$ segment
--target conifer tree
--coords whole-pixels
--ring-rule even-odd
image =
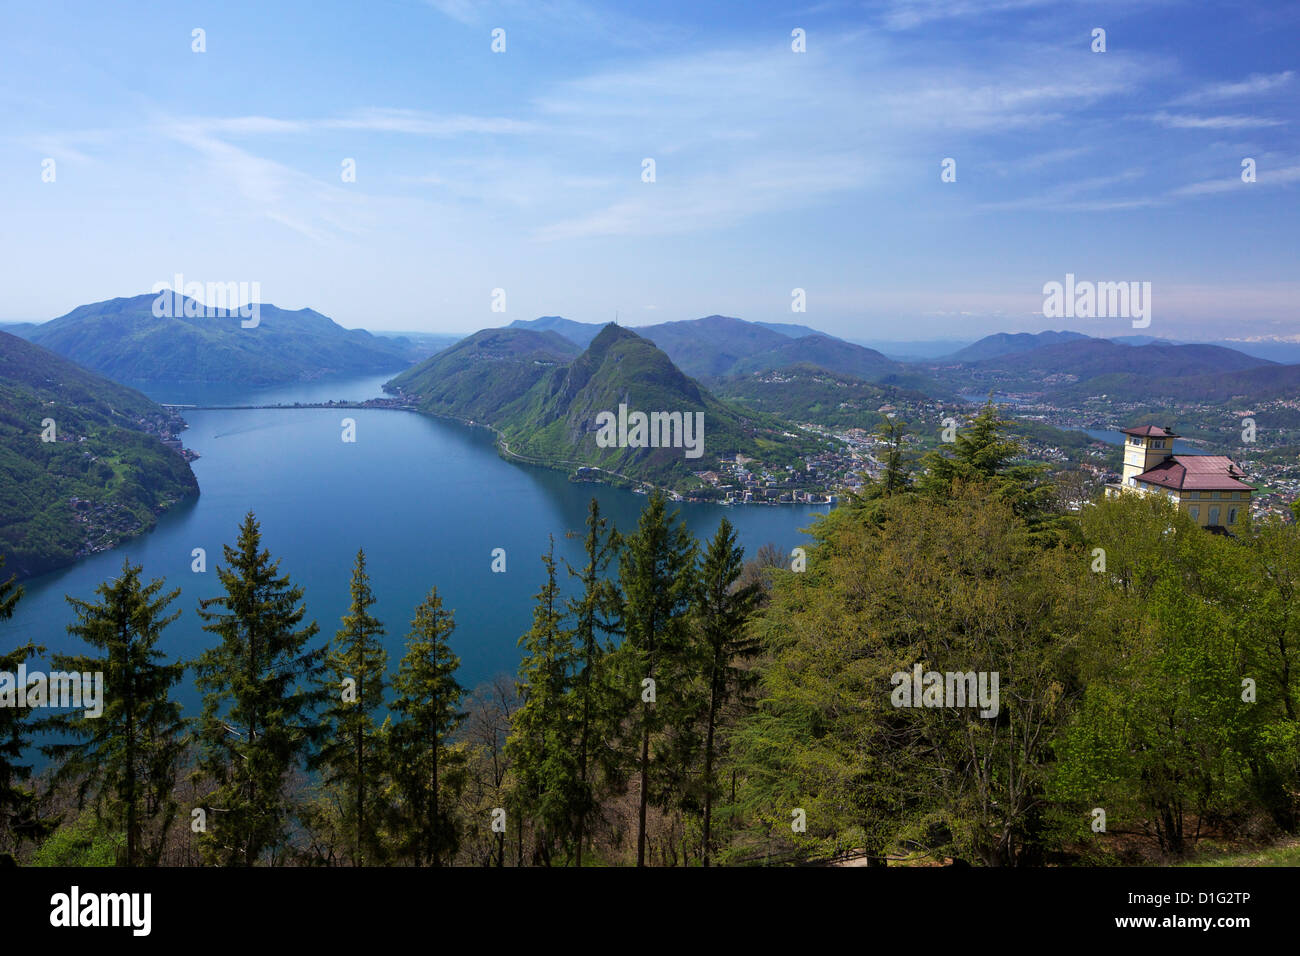
[[[408,812],[415,863],[439,866],[453,855],[458,847],[457,829],[448,805],[441,799],[446,769],[451,761],[449,740],[466,716],[458,709],[464,692],[454,676],[461,662],[448,643],[455,626],[453,612],[444,609],[436,586],[416,609],[407,641],[407,649],[392,684],[397,695],[392,706],[398,717],[389,734],[393,775]]]
[[[319,629],[315,622],[304,625],[303,588],[295,586],[261,545],[260,526],[250,511],[241,525],[236,547],[223,546],[225,565],[216,571],[226,594],[199,602],[203,628],[221,641],[204,652],[196,661],[197,685],[204,698],[198,735],[200,743],[199,774],[216,784],[207,801],[208,830],[200,836],[200,846],[208,858],[231,865],[254,865],[266,850],[283,842],[291,807],[283,791],[289,774],[323,734],[317,715],[326,695],[320,681],[326,648],[309,646]]]
[[[19,840],[40,838],[45,828],[36,820],[34,794],[21,785],[30,775],[30,766],[22,762],[23,753],[29,745],[30,719],[28,709],[16,707],[16,686],[0,684],[0,738],[0,861],[5,859],[7,849],[15,849]],[[44,653],[44,648],[29,642],[0,654],[0,673],[12,675],[34,655]],[[16,576],[0,580],[0,620],[10,619],[23,592],[22,587],[16,584]],[[5,559],[0,556],[0,569]]]
[[[641,514],[636,531],[627,538],[620,559],[619,574],[624,596],[624,618],[625,640],[620,650],[622,680],[630,700],[634,701],[629,728],[640,741],[635,762],[640,780],[637,865],[645,866],[647,809],[653,785],[658,790],[660,770],[668,762],[652,754],[651,739],[665,730],[679,729],[685,723],[684,698],[689,676],[689,608],[694,593],[696,542],[680,518],[667,515],[666,501],[661,491],[652,494]],[[673,755],[680,760],[683,755],[679,750]]]
[[[542,556],[547,579],[536,596],[532,627],[518,641],[524,652],[519,671],[519,689],[524,702],[515,713],[507,749],[516,777],[515,799],[523,814],[533,818],[535,853],[539,862],[551,866],[555,852],[573,836],[574,809],[579,803],[579,767],[574,745],[571,684],[575,655],[572,630],[564,628],[565,614],[557,582],[553,538],[547,553]]]
[[[705,661],[704,675],[707,688],[707,702],[704,715],[703,834],[702,863],[706,867],[710,866],[712,810],[717,792],[715,769],[717,727],[726,707],[753,685],[757,676],[741,665],[757,655],[761,645],[745,631],[747,618],[757,606],[762,593],[761,585],[755,582],[743,587],[738,585],[744,565],[743,550],[729,521],[724,517],[715,536],[708,544],[701,563],[695,606],[696,625]]]
[[[619,552],[618,534],[601,514],[598,500],[594,495],[590,500],[585,533],[583,537],[586,562],[580,570],[565,562],[570,575],[581,580],[582,594],[569,600],[569,612],[574,622],[573,638],[578,670],[571,691],[571,710],[577,720],[576,747],[578,774],[575,817],[575,864],[581,866],[589,819],[595,807],[594,775],[598,758],[606,756],[600,744],[607,737],[611,719],[611,708],[604,665],[606,652],[600,636],[618,634],[621,597],[614,581],[608,579],[608,570]]]
[[[884,420],[875,430],[875,436],[887,445],[882,470],[874,488],[875,494],[887,498],[906,492],[911,484],[910,469],[904,447],[906,424],[891,417]]]
[[[376,850],[375,821],[378,809],[372,806],[379,789],[367,791],[367,784],[377,777],[382,762],[383,742],[373,716],[375,708],[382,704],[387,654],[380,640],[385,632],[382,624],[370,611],[376,602],[367,573],[364,550],[358,549],[350,585],[350,605],[325,663],[334,682],[324,689],[330,702],[325,715],[325,724],[331,730],[314,763],[322,767],[325,782],[345,788],[350,806],[353,866],[365,865],[367,849]]]
[[[178,809],[173,795],[179,762],[187,744],[180,704],[170,698],[171,689],[182,680],[185,665],[180,661],[168,663],[157,645],[165,628],[180,616],[180,611],[165,613],[180,592],[179,587],[163,594],[164,578],[141,584],[141,567],[124,560],[120,576],[97,587],[99,603],[67,598],[77,618],[67,631],[103,653],[99,655],[55,655],[53,663],[58,670],[103,675],[101,713],[89,716],[89,702],[83,699],[85,708],[51,718],[49,727],[79,741],[53,744],[41,749],[61,764],[57,775],[78,781],[78,804],[92,795],[98,819],[125,835],[124,865],[157,865],[167,830]]]

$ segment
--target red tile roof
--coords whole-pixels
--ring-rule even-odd
[[[1140,437],[1148,437],[1159,438],[1168,437],[1172,438],[1179,437],[1171,431],[1154,425],[1146,425],[1122,430],[1122,433]]]
[[[1245,473],[1226,456],[1187,455],[1168,457],[1148,471],[1136,476],[1136,480],[1167,489],[1184,491],[1195,490],[1254,490],[1241,479],[1246,477]]]

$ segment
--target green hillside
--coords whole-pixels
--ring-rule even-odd
[[[722,398],[789,421],[812,423],[833,428],[873,428],[886,417],[878,411],[881,407],[926,401],[923,393],[868,382],[808,364],[797,364],[786,368],[727,378],[715,384],[714,391]]]
[[[467,420],[494,423],[500,420],[503,409],[520,398],[554,367],[566,364],[580,353],[580,348],[552,331],[539,332],[524,328],[498,328],[477,332],[391,380],[385,387],[415,398],[422,409],[433,414]]]
[[[61,317],[23,332],[25,338],[78,364],[117,381],[148,383],[207,383],[268,385],[310,380],[333,374],[386,372],[401,368],[411,362],[412,343],[375,336],[363,330],[347,330],[312,309],[289,311],[262,303],[257,327],[242,328],[239,313],[223,310],[212,316],[183,314],[198,303],[180,296],[171,316],[154,316],[155,295],[150,294],[84,305]]]
[[[412,399],[422,411],[489,424],[498,430],[507,453],[528,461],[569,469],[583,466],[604,469],[610,476],[688,490],[701,484],[693,473],[716,468],[722,459],[741,454],[770,465],[791,465],[817,447],[813,440],[790,435],[780,421],[763,413],[741,411],[721,401],[680,371],[658,347],[627,329],[608,324],[579,356],[567,361],[553,334],[517,329],[486,330],[390,382],[392,389]],[[598,417],[602,411],[617,414],[620,404],[632,411],[703,414],[704,430],[700,457],[687,457],[683,447],[601,447],[597,442]]]
[[[6,571],[26,577],[64,566],[84,554],[104,550],[154,527],[158,515],[183,499],[198,495],[198,485],[188,462],[180,453],[163,445],[161,437],[171,437],[179,426],[166,411],[139,393],[96,376],[39,347],[6,333],[0,333],[0,554],[6,555]],[[53,420],[56,441],[42,442],[43,422]]]

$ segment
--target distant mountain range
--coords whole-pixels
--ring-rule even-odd
[[[314,310],[287,311],[270,304],[261,304],[258,326],[243,329],[238,312],[210,309],[179,295],[171,316],[154,316],[155,295],[149,294],[84,305],[55,320],[22,329],[23,337],[76,363],[118,381],[138,383],[207,383],[269,385],[309,380],[333,374],[362,374],[397,370],[413,361],[413,348],[410,340],[381,338],[363,330],[347,330]],[[185,316],[189,307],[200,315]]]
[[[728,316],[714,315],[702,318],[638,327],[631,331],[660,347],[682,372],[712,385],[732,376],[746,375],[798,365],[812,365],[869,382],[878,382],[942,392],[942,387],[917,371],[874,350],[800,325],[752,322]],[[515,321],[510,328],[548,329],[562,335],[582,347],[591,341],[591,325],[556,317],[547,317],[529,322]]]
[[[101,378],[40,347],[0,331],[0,553],[7,557],[3,575],[33,576],[69,564],[81,555],[106,549],[153,527],[160,512],[199,492],[195,476],[183,454],[162,444],[181,426],[165,410],[137,392]]]
[[[611,324],[603,327],[583,351],[551,329],[539,332],[523,327],[484,330],[397,377],[388,386],[427,412],[490,425],[497,430],[507,453],[532,462],[571,469],[581,466],[599,468],[609,475],[684,489],[700,485],[693,473],[718,466],[719,460],[741,454],[772,464],[793,464],[815,444],[788,434],[780,420],[727,405],[677,367],[664,351],[632,330]],[[602,447],[596,438],[602,412],[618,415],[620,404],[629,412],[703,414],[704,430],[698,456],[687,456],[685,447]]]
[[[963,362],[976,362],[1000,356],[1021,353],[1048,346],[1090,338],[1082,333],[1066,331],[1055,332],[1046,331],[1039,333],[999,333],[987,336],[968,346],[945,357],[946,361]]]

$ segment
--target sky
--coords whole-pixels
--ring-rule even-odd
[[[0,45],[0,321],[46,321],[85,303],[149,292],[161,282],[257,283],[261,303],[318,310],[350,328],[459,333],[545,315],[634,326],[721,314],[757,321],[802,323],[844,337],[875,340],[973,339],[989,332],[1069,328],[1101,336],[1137,334],[1127,317],[1045,318],[1045,284],[1064,281],[1151,282],[1150,323],[1139,334],[1183,340],[1300,339],[1300,3],[1148,0],[884,0],[862,3],[596,3],[585,0],[439,0],[8,3]],[[1254,182],[1243,182],[1244,160],[1254,160]]]

